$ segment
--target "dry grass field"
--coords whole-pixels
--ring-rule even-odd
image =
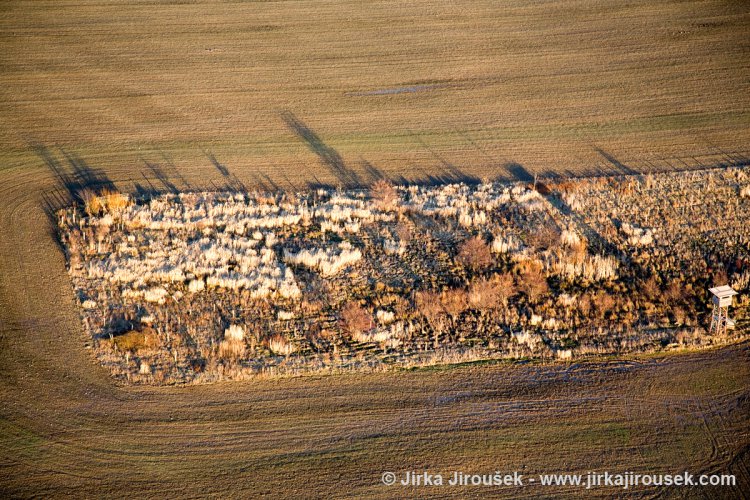
[[[275,496],[485,496],[483,489],[415,490],[383,487],[379,476],[385,470],[585,472],[589,470],[735,473],[739,480],[735,489],[636,490],[625,493],[637,497],[740,497],[747,495],[750,440],[750,351],[748,345],[679,356],[566,364],[486,365],[381,374],[243,382],[179,388],[117,386],[86,348],[70,280],[44,204],[60,185],[54,171],[77,172],[80,181],[109,179],[122,189],[212,188],[233,182],[270,187],[365,183],[384,175],[392,179],[421,180],[659,170],[744,161],[750,133],[750,10],[745,2],[520,2],[172,2],[49,1],[0,2],[0,415],[0,496],[251,496],[274,492]],[[523,489],[536,496],[579,497],[578,489]],[[518,496],[518,489],[496,489],[489,495]],[[615,490],[594,490],[596,496],[620,494]]]

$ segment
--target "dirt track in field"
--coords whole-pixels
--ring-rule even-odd
[[[152,496],[254,495],[305,496],[484,495],[483,490],[398,490],[380,485],[381,472],[415,470],[485,472],[522,469],[528,473],[638,470],[642,472],[712,471],[739,475],[736,490],[639,491],[636,496],[701,497],[748,491],[750,428],[749,346],[666,358],[579,365],[473,366],[445,370],[236,383],[184,388],[124,388],[116,386],[88,353],[61,254],[43,208],[62,191],[52,170],[97,172],[126,190],[221,186],[234,181],[269,187],[376,178],[435,180],[499,175],[516,178],[551,170],[560,174],[656,170],[746,160],[749,119],[747,9],[740,3],[675,3],[631,5],[583,1],[562,6],[514,3],[501,10],[481,1],[464,7],[449,3],[372,4],[366,11],[357,3],[251,3],[113,6],[107,3],[6,2],[0,11],[0,223],[0,495]],[[529,489],[524,494],[577,497],[577,489]],[[510,497],[520,492],[509,488],[492,492]],[[416,92],[391,92],[406,87],[420,87]]]

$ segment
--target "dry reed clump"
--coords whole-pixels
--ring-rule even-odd
[[[111,344],[120,351],[138,352],[157,348],[159,345],[159,338],[157,332],[151,328],[145,328],[141,330],[134,330],[112,337]]]
[[[230,325],[224,332],[224,338],[227,340],[233,340],[242,341],[245,336],[245,329],[238,325]]]
[[[221,359],[230,360],[237,360],[243,357],[246,351],[246,345],[242,340],[233,338],[227,338],[219,343],[219,352],[218,354]]]
[[[288,356],[296,352],[297,350],[296,346],[292,343],[285,337],[282,335],[277,334],[268,339],[268,347],[271,352],[277,355]]]
[[[284,258],[285,262],[292,264],[305,266],[309,268],[319,270],[323,276],[329,277],[335,275],[345,268],[357,262],[362,258],[362,254],[360,250],[350,248],[350,246],[341,244],[338,251],[327,249],[307,249],[296,252],[284,251]]]
[[[81,192],[85,207],[61,211],[59,224],[71,275],[97,355],[115,376],[136,383],[209,382],[215,380],[322,370],[379,369],[469,359],[535,357],[569,359],[589,355],[667,349],[669,345],[701,347],[743,339],[750,301],[740,296],[733,314],[740,326],[725,339],[710,339],[701,327],[707,314],[705,286],[728,283],[745,292],[750,285],[750,205],[747,197],[738,196],[747,177],[737,169],[710,171],[577,181],[572,187],[550,183],[536,191],[525,185],[484,182],[478,185],[450,184],[439,186],[373,186],[370,192],[321,190],[309,193],[182,193],[135,199],[112,192]],[[149,373],[139,375],[141,363],[149,367]],[[695,329],[675,340],[682,329]],[[481,235],[494,235],[491,244]]]

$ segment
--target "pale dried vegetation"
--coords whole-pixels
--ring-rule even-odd
[[[584,356],[712,346],[744,338],[750,282],[750,199],[742,194],[750,176],[744,167],[690,172],[586,179],[544,184],[543,195],[524,184],[483,183],[476,186],[450,184],[437,187],[395,186],[380,180],[369,192],[321,190],[304,193],[183,193],[136,199],[113,192],[82,192],[83,212],[78,205],[60,212],[59,224],[85,326],[93,338],[97,355],[116,377],[138,383],[193,383],[271,375],[365,370],[489,359],[539,358],[569,360]],[[729,283],[742,293],[732,313],[739,327],[723,339],[706,334],[707,286]]]

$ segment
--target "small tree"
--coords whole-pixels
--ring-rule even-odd
[[[455,337],[459,319],[461,314],[468,309],[469,305],[467,292],[463,289],[452,289],[443,292],[440,297],[440,304],[450,320],[450,333]]]
[[[340,322],[343,330],[351,336],[354,336],[365,332],[373,328],[374,324],[373,319],[369,312],[364,309],[357,302],[351,301],[346,304],[342,309],[340,315]]]
[[[493,261],[490,248],[481,236],[474,236],[464,242],[460,245],[456,259],[461,264],[475,272],[482,269],[485,269],[491,265]]]
[[[372,184],[370,191],[371,196],[376,202],[381,209],[388,209],[393,208],[398,200],[398,194],[396,188],[388,181],[384,179],[381,179]]]
[[[446,326],[447,321],[447,317],[440,300],[440,296],[437,292],[421,291],[416,293],[415,298],[416,306],[418,311],[426,320],[433,331],[433,346],[436,350],[440,344],[440,338]]]
[[[528,236],[527,241],[529,245],[537,250],[544,250],[553,248],[559,245],[561,233],[555,227],[548,225],[543,225]]]
[[[530,301],[535,301],[543,295],[549,292],[549,287],[547,281],[540,268],[536,266],[531,266],[520,275],[519,284],[522,291],[526,294]]]
[[[481,312],[491,311],[497,309],[506,305],[508,300],[515,292],[515,288],[512,276],[506,273],[495,276],[491,279],[483,278],[474,281],[470,284],[468,297],[470,306]]]

